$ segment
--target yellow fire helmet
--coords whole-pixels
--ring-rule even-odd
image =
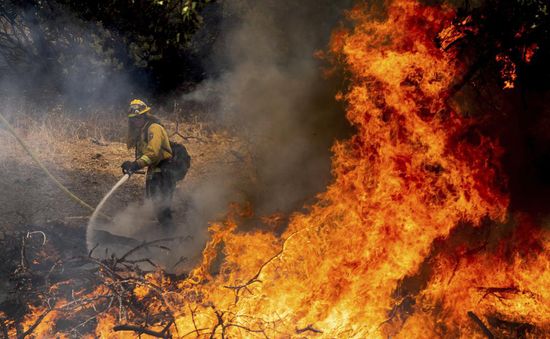
[[[130,102],[130,107],[128,113],[128,118],[132,118],[150,111],[151,108],[143,101],[138,99],[135,99]]]

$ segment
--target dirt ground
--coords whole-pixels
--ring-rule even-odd
[[[24,150],[6,129],[0,127],[0,153],[2,157],[0,164],[1,175],[0,180],[0,241],[6,232],[14,232],[37,225],[55,224],[84,230],[91,212],[74,202],[55,185]],[[133,150],[128,150],[124,142],[99,139],[94,137],[72,138],[66,135],[56,135],[54,130],[30,126],[17,128],[18,133],[55,177],[72,192],[92,206],[96,206],[102,198],[121,177],[120,165],[124,160],[133,160]],[[192,165],[185,179],[178,183],[178,191],[185,191],[186,187],[200,185],[201,180],[207,180],[209,173],[220,168],[235,168],[239,170],[234,175],[242,175],[242,165],[246,157],[246,151],[241,142],[227,133],[221,132],[211,132],[204,123],[180,123],[176,131],[175,123],[167,122],[166,126],[172,140],[183,143],[187,148],[192,158]],[[114,213],[130,203],[143,199],[144,175],[136,174],[120,189],[110,201],[104,212],[108,214]],[[121,121],[121,129],[125,129],[124,121]]]
[[[21,281],[13,279],[13,275],[21,265],[21,242],[24,238],[40,252],[50,252],[42,258],[59,258],[64,259],[87,254],[86,229],[92,212],[76,203],[57,187],[8,131],[0,125],[0,207],[0,256],[4,258],[0,266],[0,307],[13,304],[11,293]],[[62,128],[72,123],[70,119],[64,119],[58,123],[31,125],[18,120],[13,121],[18,134],[56,178],[73,193],[90,205],[95,207],[122,175],[120,165],[124,160],[133,160],[133,150],[128,150],[125,143],[120,140],[126,129],[125,121],[119,121],[121,133],[119,137],[105,138],[107,131],[103,131],[92,123],[88,127],[80,122],[77,136],[76,129]],[[185,194],[192,189],[200,191],[201,187],[218,185],[220,169],[224,175],[221,179],[232,183],[240,178],[245,179],[250,159],[242,142],[223,131],[213,132],[207,124],[197,122],[176,124],[169,121],[163,121],[172,140],[185,144],[192,159],[191,167],[184,180],[178,183],[175,197],[172,206],[175,218],[182,218],[186,212]],[[136,174],[114,194],[103,211],[106,215],[115,216],[129,206],[143,203],[145,175]],[[216,177],[216,181],[209,183],[210,176]],[[42,244],[43,234],[48,240]]]

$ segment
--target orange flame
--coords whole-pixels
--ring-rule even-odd
[[[334,181],[307,214],[294,214],[281,241],[268,232],[238,233],[234,221],[211,226],[212,240],[207,246],[203,263],[187,280],[179,283],[174,333],[205,335],[231,334],[241,337],[261,333],[274,337],[303,333],[320,334],[327,337],[381,337],[391,333],[400,335],[438,333],[437,317],[419,310],[404,326],[396,326],[387,320],[402,300],[395,298],[395,291],[405,277],[415,274],[430,252],[435,240],[445,238],[458,223],[478,224],[486,217],[504,223],[508,202],[500,176],[499,159],[502,152],[497,142],[476,132],[472,123],[449,105],[449,89],[464,70],[452,53],[439,50],[433,39],[453,18],[455,12],[445,7],[429,7],[405,0],[393,2],[384,20],[371,17],[363,7],[357,7],[348,14],[355,24],[354,30],[334,33],[331,51],[346,67],[350,74],[350,86],[341,96],[348,106],[347,116],[358,132],[351,140],[334,145]],[[456,272],[449,299],[441,298],[445,290],[438,283],[452,271],[441,258],[439,265],[428,280],[428,286],[416,299],[428,305],[444,300],[442,313],[461,314],[450,319],[446,333],[476,335],[475,330],[460,332],[464,326],[475,327],[464,323],[472,299],[480,294],[469,291],[468,270]],[[216,276],[209,273],[220,249],[225,259]],[[510,265],[502,262],[492,270],[506,269],[521,273],[519,260]],[[488,276],[483,286],[496,286],[492,278]],[[520,307],[529,307],[527,299],[516,301]],[[525,281],[520,274],[516,286]],[[543,276],[537,284],[547,282]]]
[[[517,78],[516,65],[511,59],[508,55],[500,54],[496,56],[496,61],[501,64],[501,76],[504,82],[504,89],[513,89],[515,86],[515,82]],[[534,53],[529,55],[529,61],[532,56]]]
[[[335,145],[334,170],[335,180],[308,214],[294,214],[281,243],[271,234],[257,232],[245,234],[234,233],[235,223],[213,226],[214,235],[212,244],[223,242],[225,260],[218,275],[195,287],[203,297],[195,305],[202,310],[195,322],[199,328],[210,328],[221,320],[242,325],[229,328],[241,335],[248,333],[242,327],[271,334],[317,330],[330,337],[353,336],[362,337],[382,334],[381,326],[397,302],[392,296],[400,280],[415,272],[428,253],[435,238],[446,237],[459,221],[477,223],[486,216],[504,221],[508,199],[502,192],[498,178],[500,149],[494,141],[470,132],[471,124],[448,105],[448,90],[462,70],[453,55],[444,53],[437,48],[432,39],[454,15],[451,9],[427,7],[408,1],[396,1],[390,6],[386,20],[371,19],[360,6],[349,13],[355,24],[353,31],[340,31],[333,37],[332,51],[345,63],[351,75],[351,86],[343,96],[348,105],[347,117],[359,131],[351,140]],[[193,330],[191,316],[186,312],[177,320],[178,334]],[[187,290],[193,288],[185,283],[180,288]],[[201,274],[209,269],[202,265]]]
[[[452,51],[442,51],[434,41],[455,15],[451,8],[426,6],[410,0],[396,0],[390,4],[384,17],[370,15],[365,7],[359,6],[348,12],[355,28],[335,32],[330,51],[349,73],[349,87],[338,96],[347,104],[347,117],[357,131],[355,136],[334,146],[333,172],[334,181],[307,212],[293,215],[281,239],[269,232],[238,232],[234,218],[210,227],[211,239],[204,251],[203,261],[185,281],[173,282],[158,273],[146,277],[163,291],[155,309],[168,308],[175,319],[170,331],[176,338],[188,335],[247,337],[254,336],[285,337],[303,334],[327,337],[481,337],[481,333],[467,313],[474,310],[484,319],[495,314],[511,321],[527,320],[545,330],[549,328],[550,280],[548,235],[535,227],[524,233],[523,227],[491,249],[485,248],[473,254],[458,246],[434,255],[434,242],[445,241],[458,224],[478,225],[490,218],[493,225],[506,222],[508,199],[499,164],[502,151],[497,142],[476,131],[475,123],[450,104],[449,90],[465,70]],[[403,297],[396,292],[407,277],[417,275],[428,259],[431,266],[413,300],[407,314]],[[96,335],[104,338],[125,337],[111,329],[119,320],[112,314],[99,317]],[[148,286],[138,286],[134,292],[137,298],[145,298],[155,292]],[[537,249],[522,255],[522,248]],[[528,242],[520,242],[522,234],[527,234]],[[510,248],[510,244],[519,241],[519,246]]]

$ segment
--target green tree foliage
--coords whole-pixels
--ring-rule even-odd
[[[51,91],[63,92],[64,88],[80,80],[90,90],[116,72],[131,74],[145,74],[156,81],[157,86],[169,87],[189,77],[185,64],[195,52],[189,43],[193,33],[203,24],[201,13],[211,0],[106,0],[90,1],[68,0],[5,0],[0,3],[0,69],[4,78],[27,79],[23,87]]]
[[[131,58],[138,67],[147,67],[152,63],[167,57],[173,57],[186,52],[188,47],[188,43],[196,29],[201,25],[203,19],[200,13],[211,0],[101,0],[93,2],[70,0],[57,0],[85,20],[91,22],[101,22],[107,29],[119,32],[124,38],[129,48]]]

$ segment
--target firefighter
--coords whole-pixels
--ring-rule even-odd
[[[129,149],[135,148],[135,161],[126,161],[121,165],[123,173],[130,175],[143,168],[147,167],[145,190],[146,197],[152,201],[157,218],[161,225],[167,228],[172,227],[172,215],[170,207],[175,186],[175,181],[170,172],[162,170],[162,165],[172,157],[172,151],[169,138],[165,128],[161,125],[160,120],[150,113],[151,108],[141,100],[135,99],[130,102],[128,114],[128,136],[127,145]]]

